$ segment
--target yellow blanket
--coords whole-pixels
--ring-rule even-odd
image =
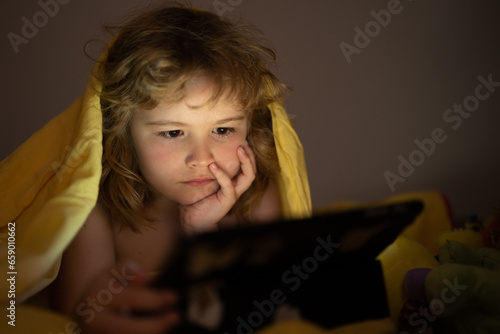
[[[2,247],[2,254],[6,254],[6,249],[8,242],[8,225],[15,227],[15,236],[10,239],[15,247],[15,262],[12,266],[5,261],[0,262],[1,272],[15,272],[15,295],[18,302],[27,298],[50,283],[57,274],[60,256],[79,229],[96,202],[101,168],[102,143],[101,118],[98,99],[90,88],[78,99],[64,112],[53,119],[4,160],[0,164],[0,199],[0,243]],[[0,291],[8,291],[7,281],[1,280]],[[4,304],[7,300],[7,294],[1,293],[0,300]]]

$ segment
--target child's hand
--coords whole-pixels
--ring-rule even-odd
[[[214,163],[209,164],[209,168],[219,184],[220,188],[217,192],[191,205],[185,205],[180,207],[180,216],[182,225],[186,233],[196,233],[211,230],[216,228],[218,223],[230,210],[239,198],[251,185],[255,179],[256,171],[256,164],[254,155],[248,143],[246,141],[245,144],[238,147],[237,152],[241,167],[240,172],[232,179],[219,167]]]
[[[177,295],[171,291],[162,291],[154,290],[148,286],[149,278],[143,273],[132,270],[125,265],[112,270],[92,283],[82,301],[76,308],[76,313],[84,333],[93,334],[107,333],[134,334],[164,334],[173,329],[180,321],[180,313],[175,309],[177,302]]]

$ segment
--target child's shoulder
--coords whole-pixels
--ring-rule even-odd
[[[87,245],[99,245],[99,247],[107,247],[103,245],[108,245],[112,247],[113,243],[113,230],[112,228],[110,214],[103,204],[98,201],[94,208],[91,211],[79,232],[76,239],[77,243],[79,241]]]
[[[83,227],[92,227],[96,228],[96,227],[100,226],[100,228],[111,228],[111,216],[109,211],[99,199],[96,204],[88,216],[85,222]]]
[[[259,204],[253,213],[252,217],[255,222],[260,223],[265,223],[274,221],[279,220],[282,216],[280,193],[277,184],[272,180],[271,180]]]

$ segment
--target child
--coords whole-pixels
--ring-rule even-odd
[[[103,123],[103,165],[98,203],[64,254],[58,277],[52,286],[52,305],[54,309],[77,318],[86,331],[100,333],[163,333],[174,328],[181,320],[176,308],[177,297],[173,291],[155,291],[148,287],[152,272],[156,271],[172,248],[179,233],[194,233],[242,223],[271,221],[280,218],[282,213],[277,181],[280,171],[273,134],[272,120],[268,105],[282,100],[286,87],[268,69],[268,63],[276,58],[274,53],[259,42],[257,36],[208,12],[177,6],[157,8],[139,15],[121,28],[98,66],[95,75],[99,84]],[[133,312],[148,312],[148,317],[133,317]]]

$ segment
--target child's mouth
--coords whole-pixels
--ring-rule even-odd
[[[207,185],[215,181],[213,178],[196,178],[191,180],[183,182],[185,184],[194,187],[199,187]]]

